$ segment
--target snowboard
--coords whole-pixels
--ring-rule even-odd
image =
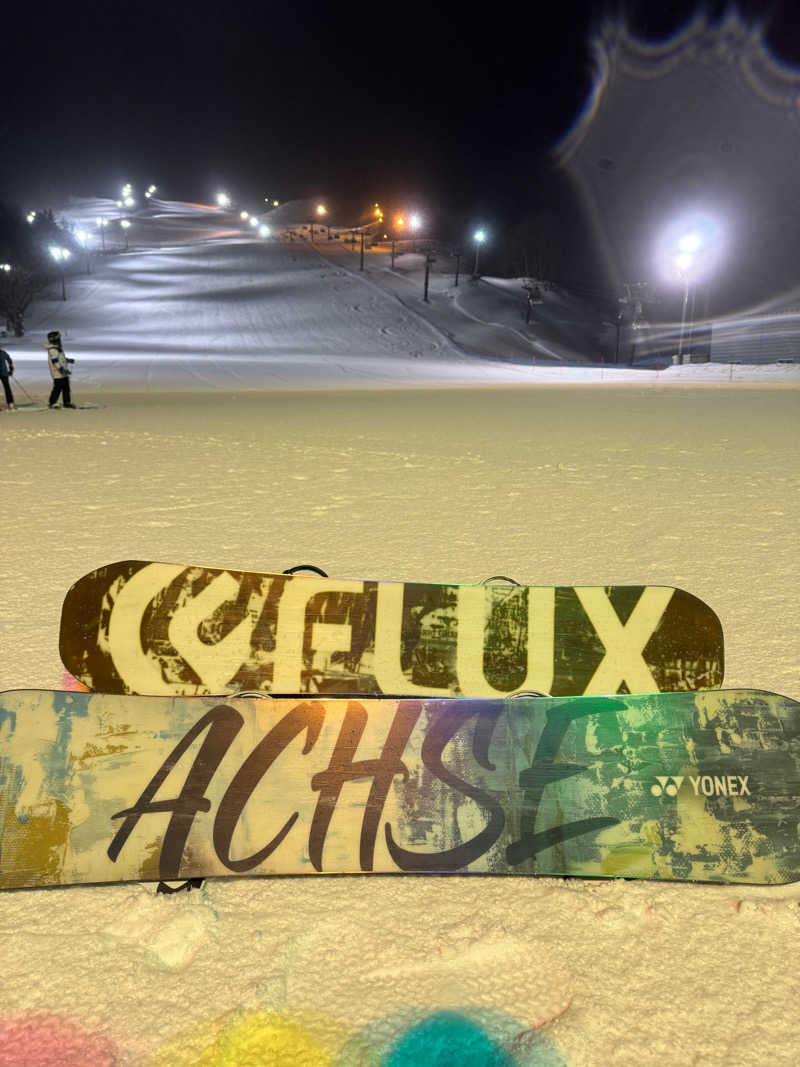
[[[86,575],[71,587],[62,606],[59,653],[67,670],[89,688],[100,692],[163,695],[200,695],[247,691],[494,697],[522,691],[569,695],[709,689],[720,687],[723,677],[723,637],[719,619],[705,603],[683,590],[665,586],[547,587],[400,583],[225,570],[200,566],[128,561],[107,565]]]
[[[40,691],[0,693],[0,888],[215,877],[349,873],[467,873],[599,877],[761,884],[794,882],[800,875],[800,703],[764,691],[720,691],[562,698],[463,699],[146,697]]]

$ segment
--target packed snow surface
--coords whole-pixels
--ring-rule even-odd
[[[763,384],[587,385],[537,388],[527,367],[488,363],[486,375],[401,303],[327,262],[307,246],[258,246],[237,234],[121,255],[34,316],[28,340],[12,347],[21,381],[40,396],[47,372],[39,346],[46,325],[66,329],[66,348],[79,359],[74,392],[101,405],[94,410],[1,412],[0,689],[61,686],[57,630],[63,594],[84,572],[125,557],[276,571],[309,561],[338,576],[471,583],[501,573],[527,584],[661,584],[682,586],[705,600],[721,618],[726,640],[726,687],[759,687],[800,699],[797,529],[800,390]],[[627,1065],[766,1063],[793,1066],[798,1045],[798,886],[755,888],[546,879],[364,876],[329,879],[236,879],[207,882],[200,892],[156,897],[152,884],[0,893],[0,949],[4,1013],[25,1018],[59,1015],[109,1042],[118,1065],[199,1063],[231,1012],[305,1021],[325,1048],[340,1049],[348,1035],[369,1033],[369,1048],[383,1047],[402,1022],[445,1008],[479,1016],[522,1064]],[[488,383],[506,388],[418,388],[442,375],[462,385]],[[544,1059],[540,1037],[559,1059]]]

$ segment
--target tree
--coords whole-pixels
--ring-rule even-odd
[[[17,337],[24,336],[24,317],[28,307],[37,293],[41,291],[49,282],[50,278],[43,274],[36,274],[22,267],[13,266],[9,271],[4,270],[0,271],[0,315],[5,316],[7,329]]]
[[[55,243],[72,251],[76,250],[74,239],[67,231],[58,226],[50,209],[37,212],[32,223],[27,222],[21,209],[7,204],[0,204],[0,265],[8,265],[9,269],[0,269],[0,315],[5,317],[8,330],[18,337],[24,336],[24,316],[34,297],[52,281],[55,273],[48,249],[51,244]]]

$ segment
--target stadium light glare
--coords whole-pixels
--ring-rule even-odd
[[[680,237],[678,241],[678,247],[681,253],[693,254],[699,251],[702,246],[703,242],[702,236],[698,233],[693,231],[685,234]]]

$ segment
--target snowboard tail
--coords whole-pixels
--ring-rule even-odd
[[[505,700],[145,697],[38,691],[0,693],[0,888],[214,877],[338,873],[467,873],[635,878],[730,883],[784,883],[800,879],[800,703],[764,691],[734,691]]]
[[[715,689],[723,680],[723,638],[719,619],[705,603],[683,590],[663,586],[551,587],[440,585],[349,580],[227,570],[127,560],[92,571],[70,588],[61,611],[60,652],[65,667],[88,688],[108,693],[144,693],[156,695],[201,695],[243,691],[460,696],[489,699],[527,690],[562,695]]]

